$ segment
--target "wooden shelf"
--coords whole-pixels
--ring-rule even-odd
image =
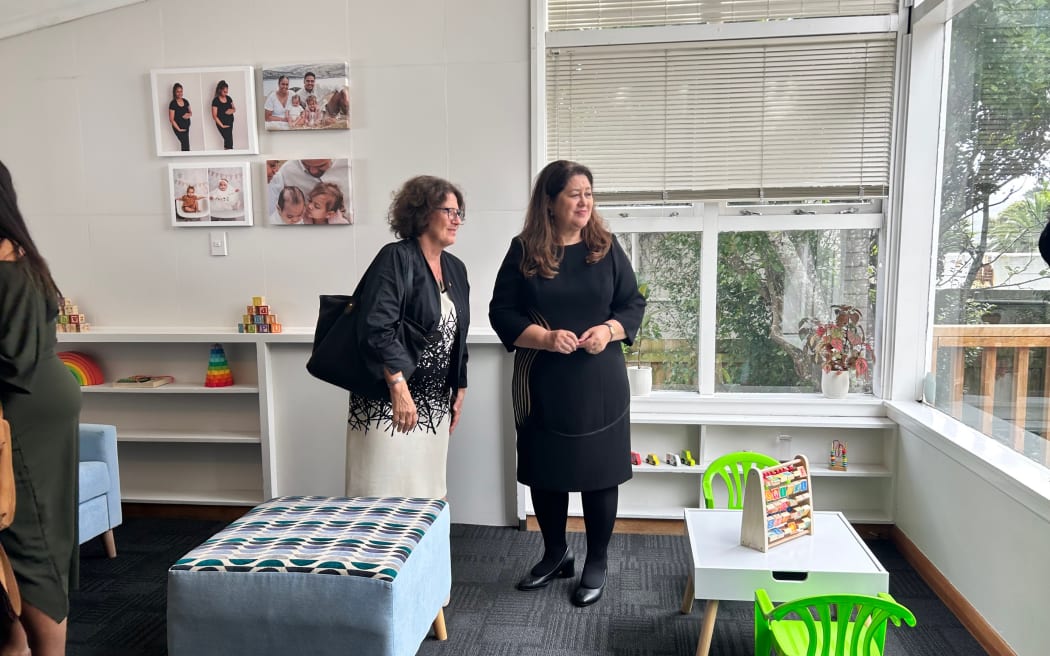
[[[118,442],[165,443],[174,443],[197,444],[203,443],[222,444],[253,444],[257,445],[261,443],[261,435],[257,432],[224,431],[204,432],[194,432],[158,430],[138,430],[117,428]]]
[[[223,387],[207,387],[202,384],[180,383],[174,383],[154,388],[121,388],[113,387],[111,383],[105,383],[98,385],[80,387],[83,393],[147,394],[259,394],[259,387],[255,385],[235,385]]]
[[[684,465],[674,466],[662,464],[657,466],[642,463],[641,465],[632,465],[632,469],[634,473],[678,474],[702,474],[704,470],[699,466],[692,466]]]

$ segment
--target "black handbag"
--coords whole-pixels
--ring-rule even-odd
[[[314,335],[312,353],[306,365],[308,372],[319,379],[364,397],[376,400],[389,400],[389,391],[384,380],[376,377],[366,362],[366,356],[361,347],[361,325],[366,308],[359,308],[355,297],[363,288],[364,278],[353,296],[341,295],[321,295],[319,299],[319,313]],[[437,337],[437,330],[430,336],[421,325],[405,316],[405,309],[403,300],[397,327],[397,335],[413,363],[418,363],[421,355],[431,341]],[[411,284],[412,274],[411,259],[409,259],[408,279]],[[404,371],[405,378],[411,377],[412,371]]]

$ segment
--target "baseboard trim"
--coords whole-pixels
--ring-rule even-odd
[[[901,530],[895,526],[891,531],[891,538],[898,550],[913,568],[990,656],[1018,656],[1015,652],[985,619]]]
[[[621,519],[616,520],[614,527],[614,533],[665,535],[684,535],[684,520],[670,519]],[[586,532],[583,517],[569,517],[567,523],[567,532]],[[525,530],[538,531],[539,527],[534,515],[526,515]]]
[[[191,519],[225,521],[233,521],[239,518],[249,511],[252,507],[239,506],[147,503],[133,503],[123,502],[122,510],[124,517],[135,517],[173,519]]]

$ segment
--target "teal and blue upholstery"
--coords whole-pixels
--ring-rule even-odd
[[[122,523],[122,516],[119,472],[118,468],[116,428],[111,425],[85,424],[79,425],[79,513],[79,540],[81,544],[99,535],[103,535],[107,553],[112,559],[116,554],[112,529]]]
[[[308,653],[312,655],[409,656],[415,654],[450,593],[449,511],[445,501],[437,499],[308,496],[277,498],[258,506],[173,564],[168,573],[168,649],[170,656],[252,655]]]

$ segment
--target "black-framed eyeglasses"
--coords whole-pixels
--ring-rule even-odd
[[[465,222],[465,210],[457,208],[450,208],[440,207],[438,208],[434,208],[438,211],[445,211],[447,218],[451,219],[458,218],[461,223]]]

